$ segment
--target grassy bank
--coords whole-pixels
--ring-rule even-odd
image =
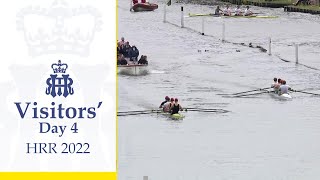
[[[320,11],[320,7],[319,6],[311,5],[300,5],[296,6],[288,6],[291,7],[295,7],[296,8],[309,10]]]
[[[278,4],[289,5],[293,3],[292,0],[273,0],[275,1],[269,0],[243,0],[243,2],[247,2],[245,1],[252,2],[267,3],[274,4]]]
[[[217,1],[213,0],[179,0],[176,2],[188,3],[214,6],[223,4],[228,3],[242,5],[250,5],[264,7],[279,8],[283,8],[286,10],[284,11],[293,12],[299,12],[315,14],[320,14],[320,7],[315,5],[302,5],[294,6],[293,4],[297,2],[297,0],[221,0]]]

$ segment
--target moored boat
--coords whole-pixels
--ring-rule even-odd
[[[158,5],[153,3],[137,3],[132,6],[132,10],[135,12],[149,11],[153,11],[158,8]]]

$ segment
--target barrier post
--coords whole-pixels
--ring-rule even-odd
[[[183,6],[181,6],[181,28],[184,28],[184,19]]]
[[[222,28],[222,42],[226,41],[225,40],[225,23],[223,21]]]
[[[268,55],[271,55],[271,37],[269,37],[269,48]]]
[[[298,44],[295,44],[295,50],[296,64],[300,63],[299,62],[298,55]]]
[[[204,35],[204,17],[202,17],[202,33],[200,34]]]
[[[164,13],[163,22],[166,23],[166,7],[167,5],[165,3],[164,8]]]

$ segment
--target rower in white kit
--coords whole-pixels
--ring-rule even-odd
[[[282,84],[279,89],[279,95],[285,94],[289,94],[289,90],[291,90],[291,88],[287,85],[285,80],[282,80]]]

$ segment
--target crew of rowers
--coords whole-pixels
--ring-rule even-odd
[[[138,64],[148,64],[147,57],[148,56],[142,55],[138,61],[139,54],[139,50],[135,47],[137,46],[130,46],[129,42],[126,42],[123,36],[120,41],[117,44],[117,64],[119,65]]]
[[[237,5],[237,6],[234,11],[234,16],[249,16],[253,15],[253,13],[249,8],[249,6],[246,6],[246,8],[243,12],[243,10],[241,10],[240,5]],[[228,6],[230,5],[226,5],[226,7],[222,10],[218,5],[217,8],[215,10],[214,16],[215,15],[232,16],[232,12],[233,13],[230,7]]]
[[[288,94],[289,90],[293,90],[286,84],[286,81],[279,78],[274,78],[274,81],[272,85],[271,84],[271,88],[274,88],[275,93],[279,94],[280,95],[284,94]]]
[[[181,111],[183,110],[180,104],[178,103],[178,99],[176,98],[171,98],[171,99],[167,96],[166,96],[164,101],[160,104],[159,108],[162,108],[163,110],[163,112],[167,112],[172,114],[178,114],[181,109]]]

